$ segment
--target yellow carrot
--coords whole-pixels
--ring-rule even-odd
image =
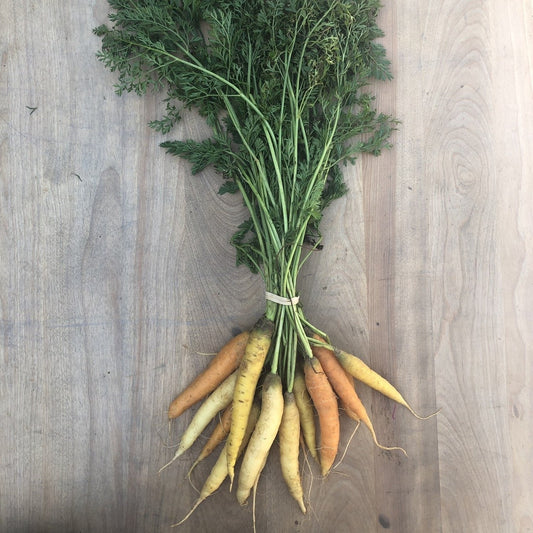
[[[427,419],[438,413],[432,413],[431,415],[424,417],[417,414],[393,385],[363,362],[360,358],[340,350],[336,349],[335,354],[340,363],[347,372],[358,380],[389,398],[405,407],[418,419]]]
[[[262,401],[260,415],[245,452],[239,473],[237,493],[237,499],[241,505],[245,504],[251,491],[265,464],[270,449],[278,432],[283,413],[283,395],[281,379],[277,374],[270,373],[264,380],[262,392]]]
[[[210,422],[221,410],[226,408],[231,402],[235,385],[237,378],[237,373],[236,371],[225,379],[203,403],[197,411],[183,434],[176,452],[172,460],[160,469],[160,472],[167,467],[191,447]]]
[[[305,383],[305,378],[303,372],[300,367],[296,367],[293,386],[294,397],[299,413],[301,428],[304,440],[311,455],[319,464],[320,462],[317,451],[316,442],[316,428],[315,424],[313,404]]]
[[[224,441],[229,432],[231,421],[232,404],[230,404],[224,411],[209,438],[195,461],[189,471],[189,475],[196,466],[213,452],[220,443]]]
[[[233,397],[233,405],[231,425],[227,441],[227,454],[228,470],[231,482],[233,482],[236,459],[245,432],[246,426],[257,384],[269,349],[274,327],[273,322],[263,317],[256,324],[250,333],[245,352],[240,364]]]
[[[290,493],[298,503],[302,512],[306,514],[306,508],[303,499],[303,493],[299,469],[300,427],[300,420],[298,407],[297,407],[294,393],[285,392],[284,399],[283,414],[279,430],[280,456],[280,461],[282,474]]]
[[[201,489],[199,497],[190,511],[181,521],[171,526],[172,528],[180,525],[188,519],[194,511],[201,503],[218,489],[228,475],[226,449],[226,444],[225,444],[207,479]],[[246,430],[241,447],[238,453],[238,457],[242,454],[258,419],[260,410],[258,403],[254,402],[251,409]]]

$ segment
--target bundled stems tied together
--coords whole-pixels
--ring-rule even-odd
[[[240,192],[250,214],[231,240],[237,251],[237,261],[262,275],[266,291],[289,299],[297,295],[297,277],[303,263],[320,244],[319,224],[325,207],[347,191],[339,165],[353,160],[361,151],[377,154],[387,145],[395,120],[373,109],[373,96],[363,89],[373,79],[389,79],[389,64],[382,46],[374,41],[382,34],[375,21],[380,3],[375,0],[296,0],[170,1],[111,0],[113,27],[101,26],[94,31],[104,39],[99,57],[108,67],[119,72],[118,92],[133,91],[142,94],[150,87],[163,88],[168,92],[166,115],[150,125],[166,134],[180,117],[181,108],[196,108],[212,128],[212,136],[202,141],[174,140],[162,143],[169,152],[190,160],[196,173],[211,165],[224,177],[220,192]],[[304,328],[314,329],[305,319],[301,306],[281,306],[267,299],[265,316],[276,325],[268,363],[273,373],[282,373],[285,386],[291,392],[298,351],[309,357],[313,356]]]
[[[347,191],[341,167],[363,153],[378,155],[388,144],[396,119],[377,111],[367,85],[374,80],[388,80],[391,76],[384,48],[375,40],[383,35],[376,23],[379,0],[110,0],[110,26],[102,25],[94,30],[103,39],[99,58],[107,68],[118,73],[117,92],[133,91],[142,96],[149,89],[166,91],[164,115],[149,124],[156,130],[167,135],[186,110],[195,109],[211,129],[211,135],[203,140],[168,140],[161,144],[168,152],[190,161],[193,174],[212,166],[222,178],[219,193],[240,193],[248,214],[231,239],[238,263],[261,275],[266,293],[282,299],[267,297],[264,315],[254,328],[230,342],[195,381],[176,398],[168,412],[172,419],[209,394],[209,416],[231,405],[231,421],[223,455],[208,486],[217,488],[227,473],[233,483],[236,462],[241,453],[248,472],[246,489],[237,490],[243,502],[256,482],[266,459],[265,449],[254,459],[246,456],[245,443],[272,442],[281,427],[283,446],[294,458],[295,443],[286,438],[296,420],[312,455],[321,462],[322,472],[327,475],[335,456],[338,440],[323,446],[320,455],[314,443],[313,413],[308,410],[311,399],[319,415],[322,444],[328,427],[338,436],[337,401],[349,406],[350,416],[365,423],[378,443],[369,418],[345,371],[410,408],[390,384],[330,345],[327,335],[308,322],[298,298],[298,276],[303,264],[321,245],[320,224],[324,210]],[[187,432],[178,453],[184,453],[207,423],[195,414],[196,430]],[[282,461],[285,480],[299,484],[299,477],[290,461]],[[276,406],[279,416],[254,415],[262,396],[262,403]],[[305,511],[300,489],[292,486],[289,490]],[[317,357],[330,351],[327,361]],[[229,402],[227,389],[234,391]],[[206,488],[203,499],[211,492]]]

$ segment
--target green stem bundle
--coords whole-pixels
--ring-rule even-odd
[[[119,72],[117,92],[134,91],[142,95],[150,88],[167,90],[166,114],[150,125],[166,134],[180,118],[181,108],[196,108],[212,129],[212,136],[202,141],[174,140],[161,144],[167,151],[191,161],[193,173],[212,165],[224,179],[219,193],[240,192],[250,217],[239,227],[231,241],[237,252],[237,262],[262,275],[265,290],[288,299],[297,296],[299,270],[321,241],[319,226],[324,208],[347,191],[339,165],[352,161],[361,152],[379,153],[387,144],[395,120],[374,110],[373,97],[364,90],[372,79],[389,79],[390,71],[383,47],[375,42],[382,34],[375,22],[380,5],[377,0],[126,0],[110,0],[112,27],[102,26],[94,31],[103,39],[99,57],[108,68]],[[264,315],[276,325],[268,360],[272,373],[281,375],[285,390],[292,391],[298,354],[313,357],[306,331],[319,331],[308,322],[300,304],[283,305],[267,300]]]

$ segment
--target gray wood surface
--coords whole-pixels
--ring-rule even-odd
[[[251,326],[264,309],[260,279],[235,266],[233,249],[226,242],[244,215],[239,197],[217,196],[218,179],[210,170],[191,178],[188,166],[157,147],[162,139],[145,125],[162,109],[161,95],[116,97],[113,92],[114,76],[94,59],[100,42],[90,31],[106,20],[106,1],[0,0],[0,421],[0,532],[164,532],[190,508],[213,460],[197,467],[189,484],[185,475],[200,445],[158,476],[157,470],[169,460],[190,413],[168,426],[165,413],[171,398],[207,364],[208,357],[238,330]],[[379,451],[361,428],[350,441],[354,423],[342,418],[342,460],[327,479],[321,479],[314,464],[301,463],[309,513],[302,516],[283,485],[276,448],[259,483],[256,504],[257,532],[275,532],[524,533],[533,531],[533,380],[533,69],[533,5],[528,0],[415,0],[408,2],[385,1],[381,21],[395,76],[393,83],[376,85],[380,107],[401,119],[392,150],[379,158],[364,157],[346,172],[351,191],[327,213],[324,225],[325,248],[305,266],[299,289],[310,320],[326,329],[336,344],[361,355],[398,386],[422,413],[441,408],[439,416],[422,422],[361,386],[360,390],[382,442],[406,447],[410,457]],[[225,486],[191,516],[181,532],[238,532],[252,529],[252,505],[241,509]],[[177,137],[200,137],[206,132],[200,120],[191,115],[172,134]]]

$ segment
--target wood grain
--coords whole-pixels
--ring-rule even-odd
[[[378,158],[364,157],[345,172],[351,192],[327,212],[324,222],[324,250],[313,255],[302,271],[300,290],[308,317],[343,347],[364,356],[426,414],[440,407],[439,416],[423,422],[360,385],[360,392],[382,442],[406,447],[410,458],[377,450],[363,427],[351,439],[354,423],[342,417],[342,461],[325,481],[314,464],[301,464],[309,511],[303,517],[283,486],[276,447],[259,484],[255,510],[258,532],[453,532],[525,533],[532,530],[533,416],[533,155],[529,146],[533,137],[533,9],[529,1],[419,0],[406,3],[385,2],[380,19],[394,72],[392,83],[374,85],[380,109],[401,119],[392,150]],[[245,214],[238,196],[217,196],[217,176],[208,170],[192,178],[188,165],[165,154],[157,145],[162,139],[145,125],[162,109],[161,95],[116,97],[112,90],[114,79],[94,58],[100,42],[90,31],[107,19],[107,2],[6,0],[0,2],[0,226],[0,421],[0,532],[162,532],[189,510],[197,494],[185,476],[201,441],[188,455],[158,476],[192,413],[168,426],[164,415],[170,399],[207,364],[209,356],[237,331],[252,325],[263,309],[261,280],[237,267],[228,239]],[[240,509],[225,486],[191,516],[180,531],[251,531],[253,506]],[[172,135],[202,138],[206,127],[191,113]],[[198,488],[215,460],[211,457],[195,470],[191,480]]]

